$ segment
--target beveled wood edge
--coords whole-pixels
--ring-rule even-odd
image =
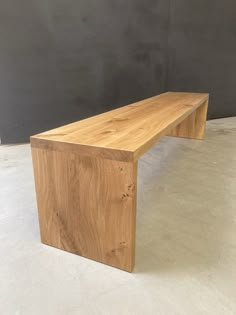
[[[102,158],[121,161],[133,162],[137,161],[139,157],[152,147],[160,138],[166,135],[174,128],[190,115],[199,107],[209,100],[209,93],[202,93],[206,95],[195,106],[191,106],[191,109],[178,119],[172,123],[172,125],[167,127],[161,132],[150,139],[136,150],[134,152],[125,150],[120,150],[112,148],[97,147],[95,146],[76,143],[66,142],[41,138],[37,135],[31,136],[30,139],[31,147],[35,147],[44,149],[57,151],[70,152],[81,155],[88,156],[96,158]],[[190,106],[187,103],[186,106]]]
[[[64,142],[55,140],[43,139],[34,136],[30,136],[30,143],[32,148],[38,148],[55,151],[68,152],[81,155],[90,157],[107,159],[111,160],[124,161],[129,162],[134,161],[134,153],[130,151],[120,150],[109,148],[98,147],[89,145],[85,145],[77,143]]]

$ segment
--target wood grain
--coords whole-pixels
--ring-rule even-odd
[[[203,139],[204,137],[205,130],[206,120],[208,105],[208,101],[206,101],[200,106],[191,114],[183,121],[176,127],[170,131],[167,135],[172,136],[189,138],[196,139]]]
[[[43,243],[131,272],[134,266],[137,181],[137,159],[155,143],[162,136],[166,134],[176,136],[202,139],[204,134],[208,100],[208,94],[168,92],[109,112],[61,127],[31,137],[32,154],[39,216],[41,238]]]
[[[32,151],[39,216],[41,239],[43,243],[104,263],[131,272],[134,265],[136,210],[137,163],[125,162],[95,158],[89,158],[72,153],[48,150],[33,147]]]
[[[66,149],[79,152],[86,151],[86,155],[91,156],[125,161],[136,160],[164,135],[179,124],[192,113],[208,99],[208,94],[200,93],[167,92],[163,94],[129,105],[80,121],[48,131],[32,137],[31,138],[32,145],[49,148],[58,144],[66,143]]]

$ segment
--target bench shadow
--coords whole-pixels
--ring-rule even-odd
[[[210,140],[201,141],[166,137],[140,159],[139,164],[137,216],[136,257],[136,263],[134,272],[140,273],[187,272],[201,272],[217,263],[224,245],[225,236],[229,223],[229,210],[227,210],[227,201],[223,193],[225,184],[222,180],[222,168],[228,163],[222,162],[217,168],[213,161],[220,164],[222,159],[213,150],[211,154]]]

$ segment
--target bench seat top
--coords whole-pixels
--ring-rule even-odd
[[[208,100],[208,94],[202,93],[168,92],[119,108],[79,121],[41,133],[31,137],[31,143],[33,146],[55,150],[68,150],[74,152],[101,157],[128,161],[136,159],[153,145],[159,138],[167,133],[176,126],[201,105]]]

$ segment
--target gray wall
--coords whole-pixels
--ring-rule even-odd
[[[210,104],[208,118],[216,118],[236,115],[236,0],[229,0],[172,0],[170,8],[169,46],[168,53],[168,67],[167,90],[182,91],[210,92]]]
[[[18,142],[28,140],[29,135],[66,123],[93,115],[127,103],[165,91],[166,57],[168,20],[168,3],[164,0],[155,1],[151,0],[88,0],[74,1],[43,0],[39,1],[25,0],[0,0],[0,110],[0,136],[3,142]]]
[[[209,118],[236,115],[235,101],[236,95],[233,90],[233,84],[236,80],[236,31],[234,17],[236,6],[233,1],[187,0],[170,1],[164,0],[89,0],[85,1],[31,0],[0,0],[0,135],[2,143],[27,141],[30,135],[73,121],[77,120],[144,98],[169,90],[200,91],[211,93]]]

